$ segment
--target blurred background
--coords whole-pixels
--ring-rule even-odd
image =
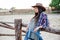
[[[10,22],[14,23],[14,19],[22,19],[22,20],[23,23],[27,23],[28,24],[30,20],[34,15],[34,11],[33,11],[31,6],[36,4],[37,3],[42,3],[43,5],[46,9],[46,11],[45,11],[48,16],[49,22],[50,22],[50,26],[55,29],[60,29],[60,0],[0,0],[0,22],[6,22],[4,23]],[[60,40],[60,35],[55,34],[46,32],[41,32],[41,36],[42,36],[44,40]],[[0,27],[0,34],[15,34],[15,31],[13,30],[2,27]],[[0,40],[15,40],[15,36],[0,36]],[[14,24],[7,23],[10,24],[8,25],[14,26]],[[26,36],[22,36],[22,39],[24,40],[24,37]],[[24,27],[23,29],[25,29]],[[24,34],[23,32],[22,34]],[[26,21],[26,19],[27,19],[27,20]]]

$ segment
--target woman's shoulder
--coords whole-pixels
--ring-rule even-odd
[[[43,12],[42,13],[43,15],[47,15],[47,13]]]
[[[47,16],[47,13],[43,12],[42,13],[43,18],[45,16]]]

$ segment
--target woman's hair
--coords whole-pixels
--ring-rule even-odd
[[[35,19],[35,23],[37,23],[38,19],[39,19],[40,15],[44,10],[45,12],[45,9],[43,9],[40,7],[38,7],[38,13],[35,13],[35,16],[33,18]]]

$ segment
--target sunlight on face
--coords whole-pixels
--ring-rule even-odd
[[[37,13],[38,13],[38,7],[33,7],[34,12]]]

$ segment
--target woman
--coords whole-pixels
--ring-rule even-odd
[[[41,36],[40,35],[40,30],[41,30],[53,33],[60,34],[60,30],[57,30],[50,27],[49,24],[47,16],[44,12],[46,10],[44,6],[43,8],[43,5],[40,3],[36,3],[36,5],[32,6],[34,8],[35,16],[33,17],[28,25],[26,31],[27,29],[26,35],[24,40],[43,40]]]
[[[24,40],[43,40],[41,36],[40,35],[40,28],[44,27],[42,28],[45,28],[47,25],[48,27],[48,21],[46,25],[45,22],[47,15],[43,13],[46,9],[41,5],[43,4],[38,3],[37,2],[35,6],[31,6],[34,8],[35,15],[31,20],[27,27],[27,30],[26,35]]]

